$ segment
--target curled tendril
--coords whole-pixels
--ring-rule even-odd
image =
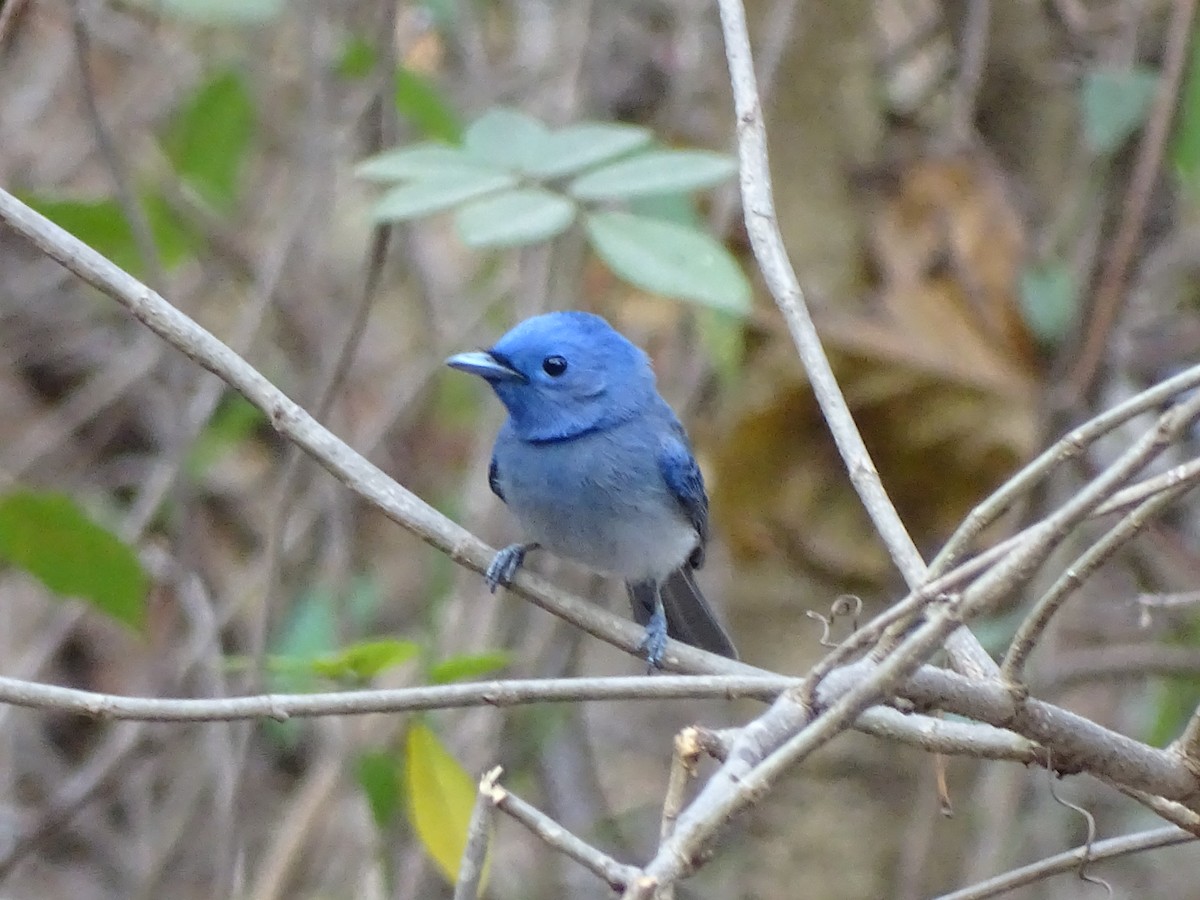
[[[1089,874],[1088,869],[1092,861],[1092,848],[1096,834],[1096,823],[1093,814],[1087,809],[1068,800],[1059,794],[1056,787],[1056,778],[1051,759],[1046,770],[1049,781],[1049,788],[1051,796],[1058,804],[1075,812],[1082,816],[1086,822],[1087,834],[1077,872],[1078,878],[1082,881],[1102,887],[1110,900],[1115,895],[1111,886],[1105,879]]]
[[[859,596],[844,594],[837,597],[830,606],[829,615],[824,615],[813,610],[806,610],[806,616],[822,624],[822,633],[818,640],[820,645],[827,648],[834,648],[839,645],[831,639],[832,626],[836,620],[847,616],[851,617],[852,632],[858,630],[860,617],[863,607],[863,601]]]

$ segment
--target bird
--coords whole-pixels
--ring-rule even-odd
[[[488,475],[490,489],[509,507],[527,539],[500,550],[484,575],[492,592],[509,585],[530,551],[539,548],[625,582],[634,619],[646,629],[640,648],[652,670],[661,668],[668,637],[736,660],[738,651],[696,584],[693,574],[704,562],[708,533],[708,500],[703,478],[680,420],[659,393],[649,357],[600,316],[580,311],[555,311],[525,319],[501,337],[491,348],[449,356],[447,366],[485,379],[509,413],[496,437]]]

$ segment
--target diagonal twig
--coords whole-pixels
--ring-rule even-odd
[[[1196,840],[1195,836],[1184,830],[1172,826],[1096,842],[1087,847],[1079,847],[989,879],[973,886],[942,895],[935,900],[982,900],[1003,895],[1025,885],[1031,884],[1057,874],[1075,870],[1085,858],[1093,862],[1180,844]]]

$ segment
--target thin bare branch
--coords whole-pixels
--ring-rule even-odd
[[[1176,466],[1165,472],[1139,482],[1119,491],[1095,510],[1094,516],[1102,516],[1122,512],[1159,492],[1170,489],[1176,485],[1194,479],[1200,471],[1200,458]]]
[[[1150,497],[1125,516],[1100,539],[1094,543],[1065,571],[1056,580],[1037,602],[1018,628],[1001,665],[1002,678],[1011,683],[1020,683],[1024,677],[1024,665],[1055,614],[1076,590],[1102,565],[1122,547],[1138,535],[1151,520],[1182,495],[1192,489],[1200,478],[1199,472],[1196,479],[1185,481]],[[1189,403],[1200,411],[1200,403]]]
[[[1045,859],[1033,864],[1008,872],[967,888],[942,895],[936,900],[981,900],[1002,895],[1015,889],[1061,873],[1075,870],[1086,857],[1093,862],[1194,841],[1195,837],[1186,831],[1175,827],[1168,827],[1093,843],[1089,848],[1080,847]]]
[[[675,736],[673,757],[663,807],[660,829],[660,840],[665,840],[673,833],[676,820],[684,804],[684,796],[688,783],[695,777],[697,764],[703,751],[698,736],[698,729],[694,726],[689,726]],[[661,900],[671,900],[669,895]]]
[[[1200,385],[1200,365],[1195,365],[1141,392],[1073,429],[1024,467],[1001,487],[971,511],[930,565],[931,571],[940,575],[961,556],[984,529],[993,522],[1021,496],[1031,490],[1050,472],[1066,461],[1079,457],[1093,442],[1135,417],[1164,403],[1176,395]],[[1115,495],[1111,502],[1118,502]]]
[[[980,683],[943,669],[926,665],[899,687],[899,693],[922,709],[937,709],[987,722],[1021,735],[1052,751],[1055,767],[1066,774],[1084,771],[1111,784],[1127,786],[1173,800],[1187,800],[1200,792],[1200,781],[1181,755],[1172,751],[1155,748],[1104,727],[1074,713],[1033,698],[1018,699],[1010,689],[998,682]],[[862,674],[841,670],[832,674],[823,687],[836,691],[843,687],[842,680],[858,681]]]
[[[551,847],[584,866],[601,878],[615,890],[623,890],[637,879],[640,873],[637,868],[619,862],[571,833],[537,809],[498,784],[492,784],[488,792],[491,803],[497,808],[518,821]]]
[[[1181,803],[1173,801],[1141,791],[1122,787],[1120,791],[1143,805],[1167,821],[1172,823],[1200,838],[1200,814]]]
[[[363,714],[486,706],[502,707],[543,702],[725,698],[771,699],[798,681],[782,676],[644,676],[513,680],[402,688],[299,694],[273,694],[205,699],[182,699],[126,697],[0,677],[0,702],[36,709],[54,710],[99,718],[156,722],[221,721],[267,718],[283,721],[293,717]]]
[[[460,865],[458,878],[455,886],[454,900],[476,900],[480,891],[487,853],[490,845],[492,800],[502,768],[498,766],[484,774],[479,783],[478,792],[469,823],[466,845]]]

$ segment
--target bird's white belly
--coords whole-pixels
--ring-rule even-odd
[[[603,574],[621,577],[628,581],[661,580],[679,567],[695,549],[698,539],[694,527],[680,516],[658,514],[625,518],[614,517],[604,521],[593,522],[590,528],[574,527],[560,517],[554,522],[544,521],[529,530],[536,541],[555,554],[581,563]]]
[[[608,493],[582,489],[577,492],[559,484],[560,491],[514,491],[510,507],[529,538],[559,556],[581,563],[602,574],[617,576],[632,582],[664,578],[680,566],[694,550],[698,541],[697,532],[673,498],[668,497],[665,489],[647,489],[640,498],[624,493],[616,503]]]

